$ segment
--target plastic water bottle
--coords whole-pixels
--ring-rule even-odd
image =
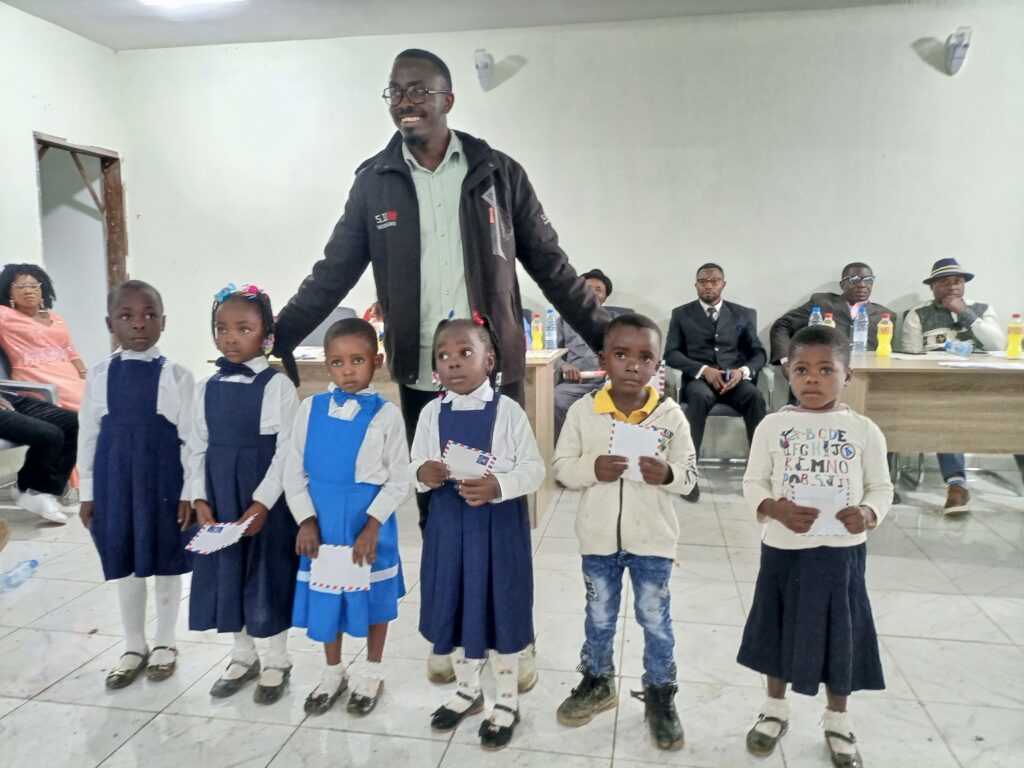
[[[1007,334],[1007,340],[1006,358],[1020,358],[1022,355],[1022,340],[1024,340],[1024,324],[1022,324],[1021,315],[1016,313],[1011,316],[1011,321],[1008,325]]]
[[[944,348],[946,352],[957,356],[968,357],[973,353],[974,347],[973,342],[966,340],[950,340],[945,343]]]
[[[812,311],[809,317],[808,326],[815,326],[823,324],[823,318],[821,308],[816,306],[812,308]]]
[[[19,586],[33,575],[39,564],[37,560],[33,559],[20,562],[17,566],[3,574],[0,592],[7,592]]]
[[[557,349],[557,326],[556,317],[553,308],[548,308],[544,324],[544,332],[543,345],[545,350],[552,351]]]
[[[878,342],[876,356],[883,357],[891,356],[892,350],[893,324],[888,313],[883,313],[877,327],[877,338]]]
[[[853,324],[853,329],[851,347],[851,351],[856,354],[862,354],[867,351],[867,347],[869,324],[869,318],[867,308],[862,306],[858,312]]]
[[[825,313],[824,318],[821,324],[828,327],[836,328],[836,323],[832,313]]]
[[[531,349],[537,351],[543,350],[544,346],[544,330],[542,321],[539,313],[534,313],[531,324]]]

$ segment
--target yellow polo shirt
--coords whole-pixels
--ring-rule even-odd
[[[643,406],[627,415],[617,409],[611,397],[609,387],[601,388],[594,397],[594,412],[600,414],[608,413],[616,420],[634,424],[639,424],[651,414],[658,404],[660,397],[656,389],[649,385],[645,387],[649,398]]]

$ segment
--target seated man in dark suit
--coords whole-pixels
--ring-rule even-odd
[[[724,403],[743,415],[749,439],[767,411],[763,397],[754,384],[754,378],[766,362],[766,354],[757,336],[755,311],[734,303],[723,301],[721,296],[726,284],[723,269],[717,264],[708,263],[701,266],[696,274],[696,287],[699,300],[675,308],[672,312],[667,338],[665,356],[666,365],[682,370],[683,384],[681,399],[685,404],[693,442],[699,457],[707,414],[716,403]],[[694,500],[700,496],[697,489],[686,498]]]

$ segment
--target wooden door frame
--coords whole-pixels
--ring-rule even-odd
[[[97,147],[73,144],[60,137],[34,132],[37,155],[37,169],[41,199],[41,159],[52,148],[68,151],[77,166],[85,184],[102,216],[106,254],[106,269],[108,289],[127,279],[127,237],[125,205],[120,156],[115,151]],[[79,155],[97,157],[100,161],[103,190],[103,202],[97,196],[80,160]]]

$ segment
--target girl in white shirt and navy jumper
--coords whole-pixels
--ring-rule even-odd
[[[183,367],[167,360],[156,346],[166,322],[161,297],[155,287],[135,279],[116,286],[109,295],[107,325],[121,349],[88,371],[79,419],[78,461],[82,520],[91,533],[100,555],[105,579],[118,581],[120,610],[125,632],[125,652],[106,678],[106,687],[118,690],[132,683],[144,669],[149,680],[164,680],[172,675],[176,666],[175,630],[181,598],[181,575],[192,569],[182,533],[192,514],[184,479],[188,462],[187,436],[191,423],[194,382],[191,374]],[[157,621],[154,648],[148,650],[145,639],[147,589],[146,577],[154,576]]]
[[[409,458],[403,419],[399,409],[370,388],[375,372],[383,363],[373,326],[359,318],[346,318],[331,325],[324,338],[325,364],[332,382],[330,391],[303,400],[296,418],[285,464],[284,488],[289,507],[300,527],[296,547],[301,557],[292,624],[306,628],[309,638],[324,643],[326,667],[319,683],[306,699],[305,711],[310,714],[324,714],[347,687],[345,669],[341,662],[342,634],[368,639],[366,666],[357,674],[347,712],[363,716],[374,709],[385,685],[382,658],[388,623],[398,617],[398,601],[406,594],[399,555],[396,509],[410,493]],[[311,581],[311,560],[321,552],[320,545],[351,546],[351,559],[358,565],[371,565],[369,591],[339,591]]]
[[[210,690],[213,697],[231,696],[250,680],[259,678],[254,694],[256,703],[268,704],[279,700],[292,669],[287,651],[287,636],[291,621],[298,557],[295,551],[296,524],[285,504],[282,481],[286,446],[299,404],[294,386],[287,377],[271,369],[265,356],[273,345],[273,316],[268,295],[250,284],[237,289],[232,283],[214,297],[212,330],[219,351],[218,372],[197,385],[194,425],[190,440],[192,496],[200,524],[250,522],[244,538],[236,544],[210,554],[196,556],[190,594],[189,628],[198,631],[213,629],[234,634],[235,644],[227,669]],[[269,649],[261,665],[253,638],[269,638]]]
[[[422,409],[411,451],[411,469],[421,491],[431,490],[421,566],[421,634],[432,643],[435,654],[452,654],[458,689],[446,703],[432,714],[432,729],[446,732],[483,708],[480,680],[480,670],[490,654],[497,691],[479,731],[482,747],[493,750],[507,746],[518,722],[518,654],[533,641],[533,586],[531,541],[525,496],[540,487],[546,470],[524,410],[514,401],[497,393],[489,378],[498,369],[497,344],[487,322],[474,313],[474,319],[457,319],[440,323],[433,341],[435,367],[445,394]],[[497,457],[490,474],[482,478],[453,481],[441,457],[449,440]]]
[[[744,479],[744,495],[763,525],[761,566],[737,661],[768,677],[768,697],[747,737],[747,750],[762,757],[770,754],[788,727],[789,715],[786,687],[813,697],[824,683],[828,701],[821,723],[834,767],[863,768],[847,707],[847,697],[856,690],[880,690],[885,688],[877,638],[865,583],[866,532],[879,524],[890,507],[893,489],[888,470],[885,439],[876,424],[839,403],[839,394],[851,378],[849,340],[835,329],[817,326],[800,330],[790,341],[788,363],[790,384],[800,406],[788,406],[764,419],[755,433]],[[838,511],[831,511],[844,530],[830,535],[807,535],[823,510],[798,504],[803,486],[835,491]]]

